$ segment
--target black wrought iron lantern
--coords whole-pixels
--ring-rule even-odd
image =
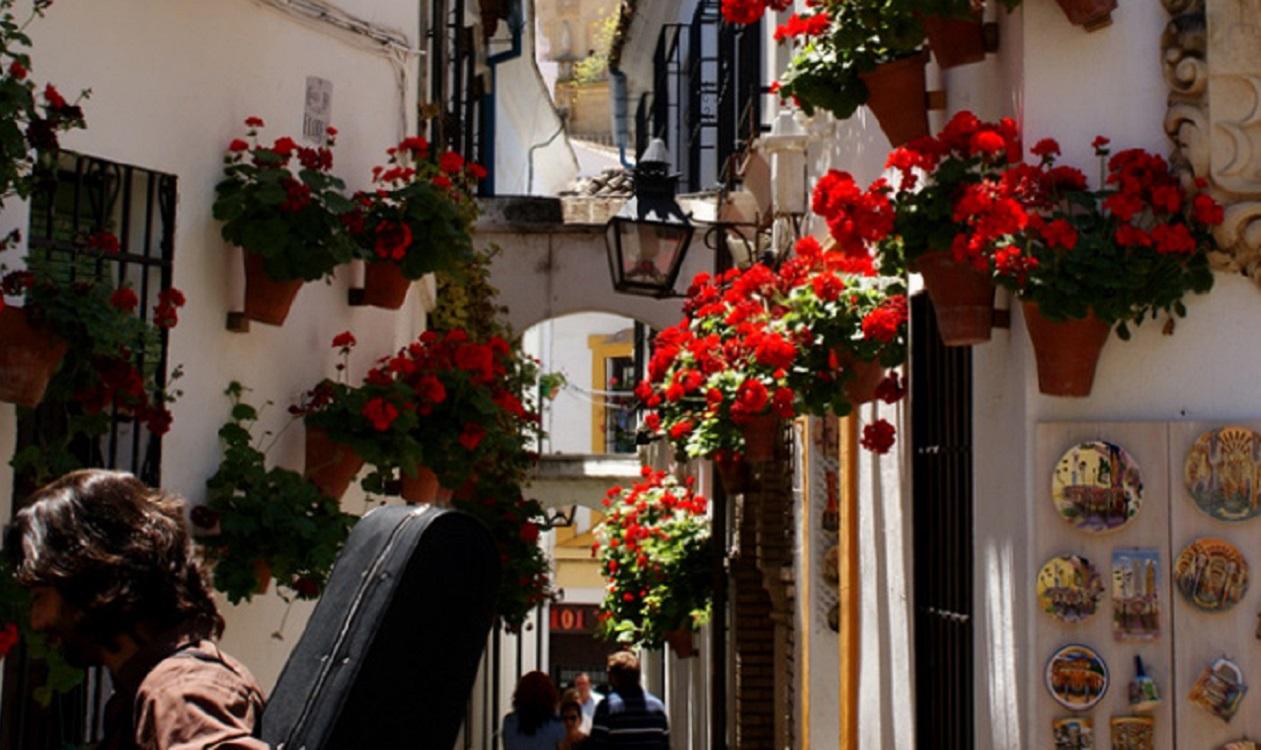
[[[659,298],[675,296],[674,287],[693,234],[693,226],[674,198],[678,175],[670,173],[670,157],[663,141],[654,138],[634,169],[634,194],[606,225],[607,253],[615,291]]]

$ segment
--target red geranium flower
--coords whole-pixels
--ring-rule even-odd
[[[375,398],[368,401],[363,407],[362,414],[370,420],[374,429],[380,432],[387,431],[399,415],[397,407],[381,398]]]
[[[139,302],[138,297],[134,290],[128,287],[120,287],[111,294],[110,300],[110,304],[117,309],[124,312],[131,312],[137,307]]]
[[[477,423],[465,423],[458,440],[463,447],[470,452],[475,450],[486,435],[486,429]]]
[[[882,418],[872,424],[864,426],[860,444],[868,450],[878,454],[886,454],[894,444],[896,431],[893,425]]]
[[[356,345],[357,341],[353,334],[349,331],[345,331],[333,337],[332,344],[332,348],[349,348]]]
[[[376,226],[376,240],[374,249],[376,254],[379,258],[400,261],[404,258],[413,240],[413,234],[410,226],[401,222],[383,221]]]

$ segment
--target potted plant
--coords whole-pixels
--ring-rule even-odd
[[[1175,316],[1185,316],[1184,295],[1209,291],[1214,281],[1206,254],[1213,246],[1211,230],[1223,220],[1223,210],[1201,186],[1183,186],[1163,157],[1135,148],[1110,156],[1107,139],[1100,137],[1093,142],[1100,161],[1101,190],[1089,190],[1084,173],[1071,167],[1056,166],[1059,144],[1046,138],[1032,148],[1040,164],[1014,166],[998,183],[977,185],[972,189],[1017,202],[1028,214],[1024,231],[1002,233],[985,216],[984,207],[994,203],[990,197],[975,200],[966,196],[965,226],[975,242],[991,244],[997,278],[1019,294],[1036,357],[1040,392],[1062,396],[1089,396],[1099,355],[1113,326],[1122,340],[1130,337],[1129,325],[1166,314],[1165,333],[1172,333]]]
[[[480,165],[465,162],[459,154],[448,150],[435,161],[430,161],[429,144],[422,136],[411,136],[390,150],[388,166],[373,168],[373,181],[377,189],[357,196],[357,207],[347,220],[358,243],[359,255],[366,260],[364,298],[367,304],[392,309],[401,307],[412,282],[433,271],[455,271],[472,259],[471,227],[477,215],[477,205],[473,197],[473,186],[487,173]]]
[[[117,415],[131,416],[157,436],[169,431],[173,419],[167,405],[177,396],[161,369],[161,340],[176,323],[185,296],[176,288],[160,291],[149,322],[135,315],[140,297],[129,286],[114,287],[103,268],[110,255],[119,253],[119,241],[108,232],[98,231],[80,239],[76,250],[29,254],[23,269],[7,273],[0,282],[0,292],[23,298],[23,307],[6,307],[0,315],[0,392],[9,391],[15,383],[21,388],[8,394],[18,404],[29,408],[39,404],[65,424],[65,430],[39,433],[34,443],[15,455],[11,465],[38,486],[81,465],[70,445],[106,434]],[[23,336],[35,348],[53,348],[55,356],[43,362],[41,374],[53,371],[44,388],[34,388],[28,374],[13,375],[6,365],[29,366],[32,361],[20,346]],[[4,324],[15,319],[22,334],[15,336]],[[178,367],[168,380],[176,380],[181,373]]]
[[[420,446],[412,435],[419,425],[415,391],[405,383],[377,369],[358,387],[347,384],[350,354],[357,341],[347,330],[333,338],[333,347],[339,350],[342,360],[337,366],[339,380],[324,380],[308,392],[302,404],[290,409],[291,414],[303,416],[305,428],[305,476],[330,498],[339,499],[366,461],[375,469],[363,482],[368,492],[384,492],[387,479],[401,468],[408,473],[416,472],[422,461]]]
[[[869,106],[890,142],[896,146],[928,134],[925,70],[928,55],[923,48],[924,30],[919,18],[906,0],[827,0],[814,4],[812,14],[794,17],[777,37],[792,40],[796,53],[779,80],[779,96],[793,98],[808,115],[821,108],[841,119],[848,119],[861,104]]]
[[[902,263],[923,276],[925,287],[933,303],[943,343],[949,346],[966,346],[987,341],[990,336],[994,295],[992,246],[968,241],[972,238],[960,231],[964,217],[955,214],[959,198],[971,186],[998,179],[1010,161],[1020,161],[1018,133],[1014,122],[1006,118],[994,123],[983,122],[967,111],[956,114],[937,136],[919,139],[891,151],[886,166],[899,172],[897,183],[889,196],[895,209],[892,230],[878,248],[885,262]],[[1011,203],[999,202],[988,215],[996,230],[1019,231],[1021,217]],[[829,220],[829,224],[844,223],[847,219],[843,211]]]
[[[277,467],[266,468],[265,451],[254,444],[250,429],[259,416],[258,410],[241,399],[246,388],[234,381],[225,392],[232,401],[231,419],[219,431],[224,454],[217,472],[207,480],[207,502],[191,511],[192,522],[200,531],[196,536],[214,562],[214,585],[236,604],[266,590],[266,584],[273,576],[280,586],[303,600],[318,597],[333,563],[356,518],[340,511],[336,499],[330,498],[296,472]]]
[[[523,453],[523,444],[538,432],[538,414],[527,411],[518,385],[535,370],[514,353],[510,344],[502,337],[492,335],[486,342],[472,340],[464,329],[443,332],[429,331],[367,376],[369,381],[401,380],[415,394],[418,426],[410,435],[419,444],[423,465],[414,475],[403,466],[403,495],[408,500],[429,501],[417,493],[436,484],[445,497],[480,472]],[[425,471],[432,472],[434,479],[429,481]]]
[[[39,89],[30,74],[33,66],[29,52],[31,41],[25,30],[38,17],[43,17],[52,0],[35,0],[25,21],[21,21],[12,13],[16,0],[0,0],[0,205],[10,196],[28,197],[34,187],[38,171],[52,167],[59,149],[59,133],[86,126],[81,105],[90,92],[83,90],[74,102],[68,101],[51,82]]]
[[[1071,24],[1082,26],[1088,32],[1096,31],[1111,24],[1111,14],[1118,6],[1117,0],[1056,0]]]
[[[690,477],[685,486],[663,472],[644,467],[642,481],[629,488],[611,487],[603,501],[607,515],[596,531],[597,540],[593,548],[607,582],[607,592],[598,612],[599,632],[604,638],[629,647],[658,648],[668,641],[680,657],[691,656],[691,635],[709,620],[714,575],[706,499],[692,492]]]
[[[847,415],[852,407],[875,400],[887,368],[897,367],[905,361],[908,311],[904,278],[899,275],[878,276],[869,256],[825,250],[812,236],[797,242],[795,256],[784,263],[779,275],[785,280],[785,320],[804,343],[799,360],[794,364],[791,385],[800,397],[804,413]]]
[[[213,216],[224,223],[220,233],[226,241],[243,248],[246,279],[245,315],[250,319],[273,325],[282,324],[303,282],[330,276],[336,266],[350,261],[355,249],[341,221],[353,206],[342,193],[345,184],[331,173],[335,128],[328,128],[328,146],[313,148],[298,145],[291,137],[280,137],[268,146],[258,140],[264,121],[259,117],[246,118],[247,139],[233,139],[225,157],[225,178],[217,185]]]

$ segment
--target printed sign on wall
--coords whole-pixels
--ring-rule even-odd
[[[1160,555],[1158,550],[1153,548],[1118,548],[1113,551],[1112,570],[1113,634],[1117,641],[1152,641],[1160,635],[1159,578]]]

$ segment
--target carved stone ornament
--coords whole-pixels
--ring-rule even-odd
[[[1242,273],[1261,285],[1261,0],[1161,0],[1172,17],[1162,36],[1163,74],[1170,88],[1165,129],[1175,145],[1171,163],[1188,183],[1196,179],[1207,180],[1207,191],[1224,207],[1224,222],[1213,232],[1218,248],[1209,254],[1214,269]]]

